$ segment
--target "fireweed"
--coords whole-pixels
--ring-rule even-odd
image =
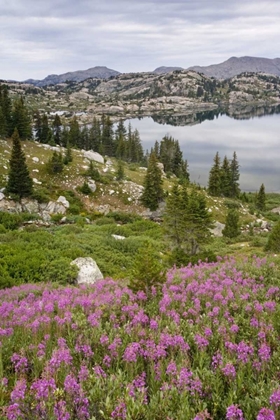
[[[203,263],[169,271],[161,290],[154,289],[148,299],[144,292],[133,293],[130,289],[110,279],[102,280],[91,286],[67,287],[56,288],[50,284],[23,285],[2,291],[0,300],[0,417],[7,420],[28,419],[64,420],[109,419],[185,420],[204,419],[280,419],[279,361],[280,357],[280,323],[279,284],[274,267],[264,260],[254,258],[240,262],[228,258],[215,263]]]

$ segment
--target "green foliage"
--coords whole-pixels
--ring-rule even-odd
[[[11,156],[9,164],[10,165],[8,182],[6,188],[6,192],[18,195],[20,198],[24,197],[28,197],[32,195],[33,189],[33,183],[29,173],[24,152],[22,150],[19,135],[17,129],[15,129],[12,138],[13,143]]]
[[[156,143],[155,141],[154,152],[158,160],[164,165],[164,169],[165,173],[169,173],[173,174],[182,179],[189,180],[189,176],[188,167],[187,161],[184,161],[182,152],[180,148],[179,141],[174,139],[170,136],[164,136],[159,145],[157,141]]]
[[[67,143],[67,146],[65,156],[63,157],[63,161],[64,165],[67,165],[73,161],[72,149],[71,148],[69,143]]]
[[[77,190],[86,195],[88,195],[92,193],[92,191],[89,186],[89,185],[85,180],[82,186],[77,188]]]
[[[57,151],[54,151],[51,158],[49,160],[46,165],[46,167],[47,171],[51,174],[57,174],[62,172],[63,170],[63,158],[62,153],[58,153]]]
[[[165,280],[166,274],[159,256],[154,250],[150,242],[143,247],[139,249],[134,261],[129,286],[132,290],[136,292],[141,290],[145,292],[147,296],[151,296],[152,287],[158,288]]]
[[[280,252],[280,221],[278,221],[273,227],[273,228],[269,236],[268,241],[266,246],[266,250],[272,251],[277,253]]]
[[[116,175],[116,179],[119,181],[123,180],[125,176],[124,169],[124,165],[122,161],[118,161],[118,163]]]
[[[220,160],[219,153],[217,152],[214,159],[214,164],[209,173],[208,188],[209,194],[213,196],[220,196],[221,190],[221,175]]]
[[[256,197],[256,208],[261,211],[265,211],[266,207],[266,200],[265,189],[264,184],[262,184]]]
[[[95,166],[93,161],[91,159],[88,170],[86,172],[86,176],[88,176],[92,179],[97,182],[101,182],[102,177],[101,176],[98,169]]]
[[[46,188],[41,187],[37,187],[33,190],[32,194],[32,198],[40,203],[45,203],[51,200],[49,199],[51,198],[49,192]]]
[[[233,238],[237,237],[240,233],[239,222],[239,214],[236,210],[231,208],[229,210],[227,214],[225,227],[222,232],[224,237]]]
[[[211,236],[209,229],[212,227],[212,219],[206,207],[205,194],[198,192],[194,187],[189,195],[185,184],[181,188],[177,183],[173,187],[171,192],[167,199],[164,217],[164,228],[166,236],[171,245],[172,248],[179,249],[189,255],[194,255],[199,252],[199,247],[209,241]]]
[[[162,186],[163,182],[162,178],[161,169],[159,168],[157,159],[155,153],[151,153],[149,160],[147,172],[144,181],[144,189],[143,193],[141,197],[141,201],[144,206],[149,208],[152,212],[158,208],[159,204],[163,199],[164,195],[163,187]]]

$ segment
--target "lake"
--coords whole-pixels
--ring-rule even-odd
[[[209,171],[213,164],[213,158],[218,150],[221,160],[226,155],[230,160],[235,150],[240,166],[240,187],[242,191],[257,191],[263,182],[267,192],[280,192],[280,106],[274,108],[253,110],[241,114],[232,112],[238,119],[218,111],[213,111],[191,115],[181,115],[146,117],[142,119],[135,118],[130,120],[133,129],[138,129],[142,142],[144,150],[149,149],[156,140],[160,140],[167,134],[178,140],[184,156],[188,161],[191,180],[203,186],[207,186]]]

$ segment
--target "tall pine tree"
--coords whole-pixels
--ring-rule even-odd
[[[10,164],[9,175],[8,184],[7,182],[6,191],[9,193],[17,195],[21,198],[31,196],[33,189],[33,183],[31,177],[30,177],[28,168],[26,163],[26,159],[23,151],[22,150],[18,131],[16,128],[11,138],[13,142],[11,157],[9,164]]]
[[[209,175],[208,186],[208,191],[210,195],[215,196],[220,196],[221,190],[221,176],[220,157],[218,152],[217,152],[214,158],[214,164],[210,171]]]
[[[158,208],[159,204],[163,199],[164,195],[162,184],[163,184],[162,175],[161,169],[159,168],[157,159],[154,152],[151,152],[148,164],[147,173],[144,180],[144,189],[143,193],[141,197],[141,201],[145,207],[149,208],[152,212]]]

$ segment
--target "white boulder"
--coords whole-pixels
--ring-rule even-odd
[[[96,281],[104,278],[98,266],[94,260],[90,257],[81,258],[83,257],[81,257],[76,259],[71,262],[71,265],[76,265],[79,269],[78,275],[77,278],[77,283],[80,284],[82,283],[91,284],[95,283]]]
[[[87,150],[89,151],[83,151],[84,157],[90,160],[92,160],[98,162],[102,164],[104,164],[104,160],[103,156],[98,153],[91,150]]]
[[[70,204],[67,199],[63,196],[61,196],[57,199],[57,203],[62,204],[64,207],[69,208]]]

